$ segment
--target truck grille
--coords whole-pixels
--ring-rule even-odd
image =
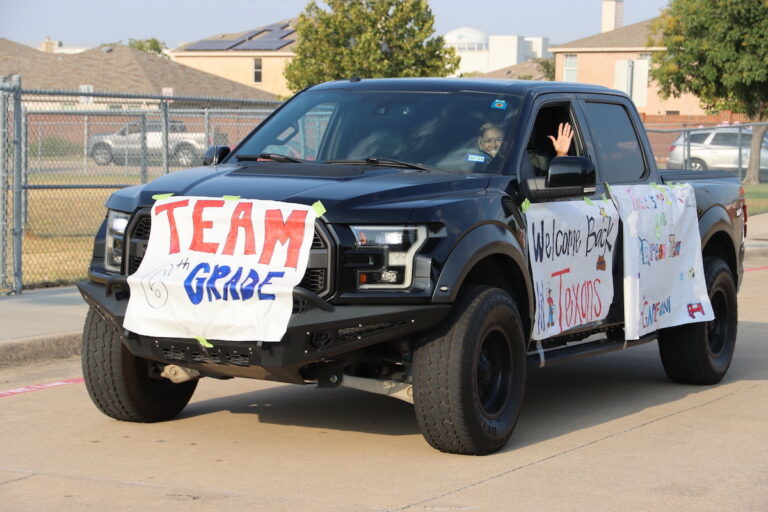
[[[322,227],[316,224],[310,252],[309,265],[299,286],[322,296],[328,295],[330,291],[329,269],[330,265],[330,237],[325,234]],[[126,274],[130,275],[137,271],[141,263],[151,230],[151,217],[148,209],[139,213],[129,227],[127,244],[128,252]]]

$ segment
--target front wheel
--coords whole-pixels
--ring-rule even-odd
[[[184,167],[189,167],[195,165],[201,161],[195,150],[191,146],[187,145],[181,145],[175,150],[174,154],[174,158],[176,162],[180,165]]]
[[[681,325],[661,330],[659,334],[658,343],[663,366],[669,378],[676,382],[692,384],[716,384],[723,378],[729,367],[734,353],[737,334],[737,293],[734,278],[727,264],[722,259],[706,257],[704,261],[704,269],[708,292],[715,317],[713,321]]]
[[[113,160],[113,156],[111,151],[109,147],[103,144],[95,147],[92,152],[92,157],[96,164],[103,166],[103,165],[107,165]]]
[[[442,331],[418,347],[414,354],[413,366],[414,406],[418,422],[423,435],[430,445],[444,452],[477,455],[493,453],[505,446],[516,424],[524,395],[526,372],[526,358],[525,337],[519,312],[512,298],[503,290],[490,287],[477,287],[469,290],[455,306],[452,314]]]
[[[90,307],[85,322],[81,358],[83,374],[87,390],[93,402],[104,414],[119,420],[137,422],[156,422],[169,419],[177,415],[188,403],[197,385],[197,379],[177,384],[160,376],[157,363],[132,355],[123,344],[117,329],[94,309]]]

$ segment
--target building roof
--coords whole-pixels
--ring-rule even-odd
[[[166,58],[121,45],[99,47],[76,54],[51,54],[42,52],[0,37],[0,76],[21,75],[23,88],[32,89],[78,91],[81,85],[92,85],[95,92],[118,92],[122,93],[162,95],[165,88],[173,88],[173,96],[229,98],[270,101],[278,98],[273,94],[176,63]]]
[[[182,52],[214,51],[219,52],[224,51],[228,52],[255,51],[261,52],[266,51],[292,51],[296,44],[297,36],[295,29],[297,19],[289,19],[243,32],[226,34],[221,34],[193,42],[184,44],[173,50],[171,53]]]
[[[610,31],[594,35],[559,45],[550,47],[549,51],[553,53],[578,50],[589,51],[611,50],[626,49],[630,48],[637,49],[648,48],[648,41],[651,34],[651,24],[654,19],[649,19]]]
[[[525,79],[534,80],[546,80],[546,76],[541,70],[537,63],[533,60],[528,60],[517,64],[492,71],[477,76],[480,78]]]

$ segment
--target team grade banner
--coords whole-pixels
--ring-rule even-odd
[[[553,336],[572,328],[605,319],[614,296],[613,263],[619,227],[619,215],[611,200],[588,200],[582,201],[570,201],[532,204],[525,212],[527,223],[527,240],[535,297],[535,319],[531,339],[540,340]]]
[[[624,257],[624,299],[626,339],[637,339],[645,334],[662,328],[714,319],[704,276],[694,190],[688,183],[674,186],[652,185],[611,186],[611,193],[623,221]]]
[[[241,341],[279,341],[286,331],[293,307],[292,292],[304,276],[314,233],[315,212],[311,206],[271,201],[184,196],[159,199],[152,208],[151,231],[146,252],[138,270],[128,278],[130,297],[123,326],[130,331],[147,336],[193,338]]]

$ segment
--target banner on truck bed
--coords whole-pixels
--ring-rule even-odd
[[[689,184],[673,186],[649,185],[611,186],[611,192],[623,222],[624,256],[624,286],[625,332],[626,339],[637,339],[645,334],[662,328],[689,323],[712,320],[714,316],[708,296],[703,270],[700,238],[694,191]]]
[[[527,223],[527,239],[535,296],[535,319],[532,335],[533,339],[544,339],[581,325],[605,319],[614,296],[613,263],[619,226],[619,215],[611,200],[587,200],[532,204],[525,212]]]
[[[182,196],[158,200],[152,208],[151,231],[145,255],[137,272],[128,277],[130,298],[124,322],[125,329],[147,336],[236,340],[279,341],[285,333],[292,310],[292,292],[305,273],[314,232],[315,212],[311,206],[271,201]]]

